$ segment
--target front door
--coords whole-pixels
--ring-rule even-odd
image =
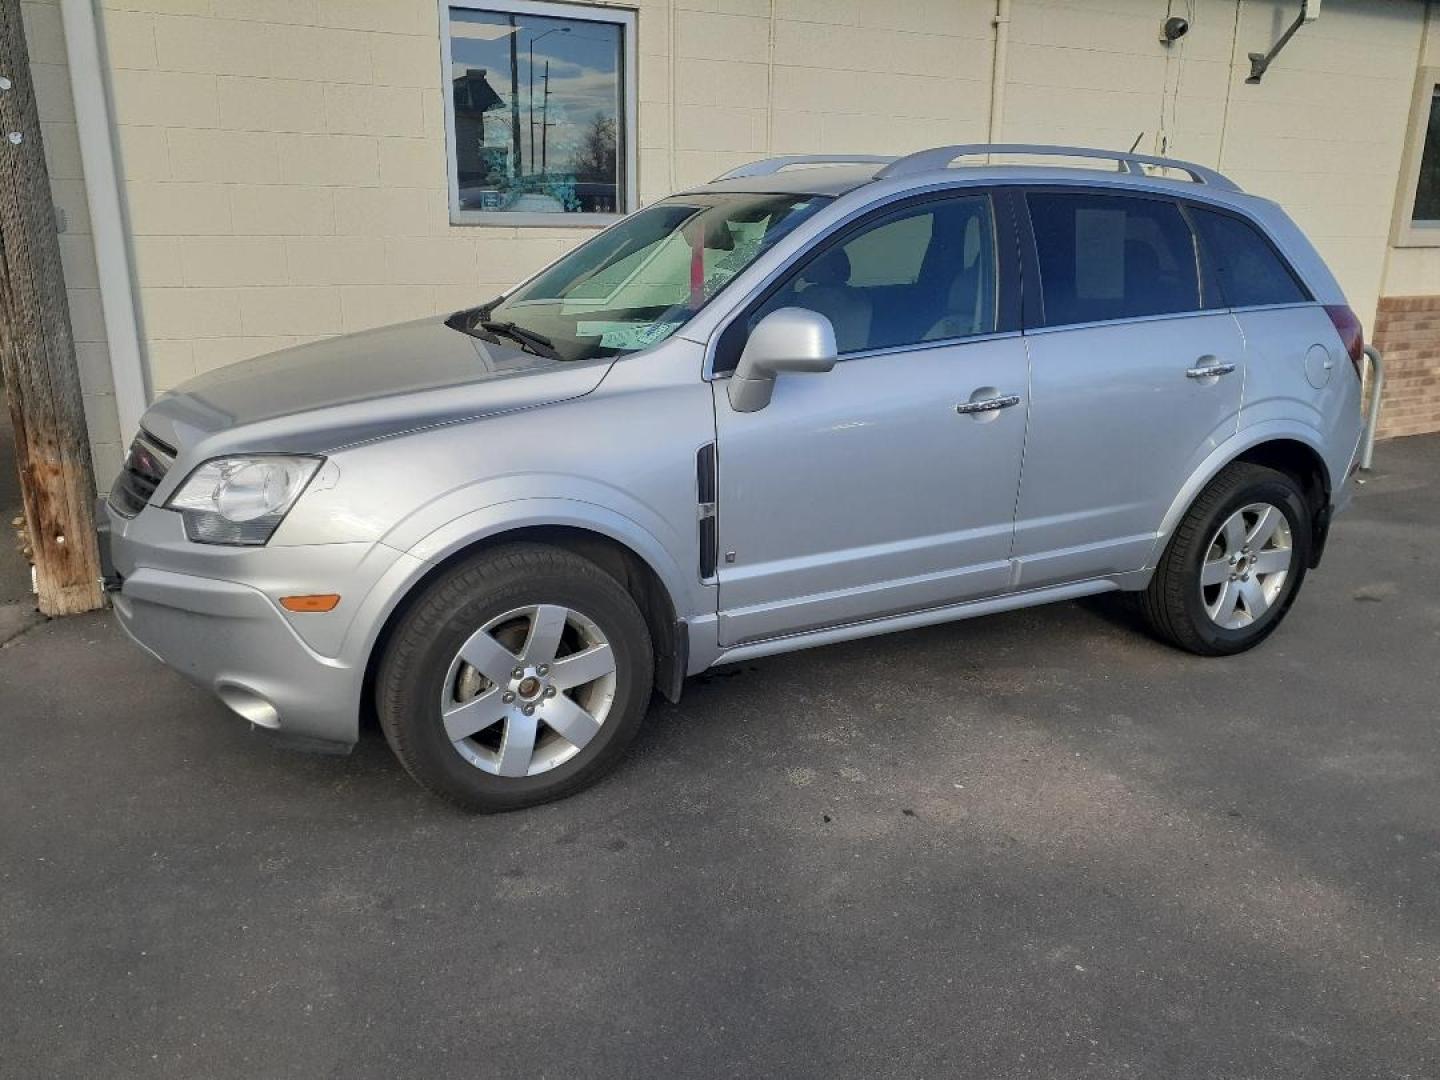
[[[714,383],[717,414],[720,637],[724,646],[943,605],[1003,591],[1009,586],[1013,513],[1025,437],[1027,362],[1023,340],[1014,330],[1012,266],[996,234],[1013,235],[989,194],[972,193],[920,201],[877,214],[823,245],[740,319],[749,327],[771,310],[800,305],[825,314],[835,326],[841,361],[825,375],[781,375],[769,406],[751,414],[731,411],[723,378]]]
[[[1020,588],[1126,572],[1144,567],[1167,509],[1201,461],[1237,428],[1245,380],[1245,341],[1235,320],[1200,272],[1200,249],[1180,206],[1166,198],[1049,190],[1027,195],[1044,312],[1027,310],[1027,341],[1031,364],[1030,428],[1016,518],[1015,554]]]

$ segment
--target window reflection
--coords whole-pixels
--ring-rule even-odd
[[[460,210],[541,213],[621,213],[626,212],[624,162],[624,26],[613,22],[539,16],[515,12],[451,8],[450,13],[450,73],[454,107],[452,158]]]

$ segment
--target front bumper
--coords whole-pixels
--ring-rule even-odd
[[[366,665],[379,626],[394,599],[390,594],[419,560],[377,544],[338,544],[246,549],[198,546],[185,540],[179,515],[149,506],[133,519],[118,515],[103,502],[98,512],[102,564],[119,626],[141,647],[191,681],[211,691],[237,715],[292,742],[316,749],[346,749],[356,741]],[[279,596],[314,592],[339,592],[343,601],[333,612],[297,614],[282,610]]]
[[[303,643],[264,595],[246,585],[142,568],[126,579],[120,592],[112,597],[118,623],[135,642],[184,676],[211,691],[240,716],[261,727],[334,743],[349,744],[355,741],[360,690],[355,672],[337,661],[318,656]]]

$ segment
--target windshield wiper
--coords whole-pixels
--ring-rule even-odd
[[[479,322],[487,318],[491,310],[502,301],[504,296],[500,296],[483,305],[454,312],[446,318],[445,325],[465,333],[470,333]]]
[[[476,325],[481,330],[495,336],[508,338],[515,341],[528,351],[552,360],[559,360],[560,356],[551,339],[538,333],[519,326],[512,322],[494,321],[482,318]]]
[[[447,326],[471,336],[495,342],[500,338],[508,338],[518,343],[524,350],[549,359],[560,360],[560,356],[550,338],[507,321],[490,320],[488,316],[491,310],[502,301],[503,295],[486,304],[454,313],[445,320]]]

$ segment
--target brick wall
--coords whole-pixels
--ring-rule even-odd
[[[1440,431],[1440,296],[1381,297],[1372,342],[1383,353],[1386,372],[1386,383],[1378,435],[1383,438]]]

